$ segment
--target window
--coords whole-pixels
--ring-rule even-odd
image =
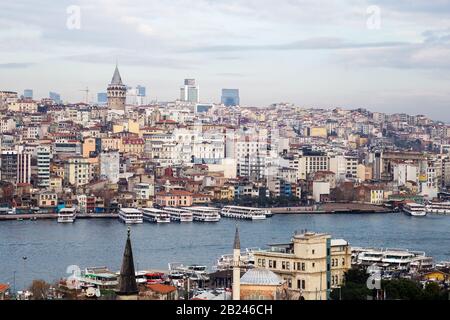
[[[282,261],[282,270],[285,270],[286,269],[286,265],[285,261]]]
[[[273,266],[272,260],[269,260],[269,268],[272,268]]]
[[[342,258],[342,266],[345,266],[345,258]]]
[[[276,269],[277,268],[276,263],[278,261],[274,260],[273,263],[273,268]]]
[[[313,248],[312,252],[313,256],[315,254],[315,250]]]
[[[305,263],[302,263],[301,266],[301,270],[304,271],[305,271]]]
[[[290,270],[290,262],[286,262],[286,269],[289,270]]]

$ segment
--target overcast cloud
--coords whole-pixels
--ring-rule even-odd
[[[421,1],[417,0],[378,1],[366,0],[97,0],[28,1],[18,0],[0,3],[0,88],[19,91],[31,87],[38,98],[48,95],[48,91],[59,91],[65,100],[81,101],[84,94],[81,90],[88,85],[94,98],[94,94],[105,90],[118,60],[123,80],[130,86],[145,85],[151,98],[162,100],[177,99],[179,87],[185,77],[195,77],[200,87],[200,94],[203,101],[219,102],[221,88],[240,88],[242,104],[249,106],[266,106],[275,102],[288,101],[307,107],[365,107],[375,111],[424,113],[439,119],[445,110],[450,122],[450,0]],[[68,17],[67,8],[73,5],[81,7],[81,29],[71,30],[66,27]],[[380,29],[367,28],[367,22],[372,16],[366,11],[374,5],[380,8]]]

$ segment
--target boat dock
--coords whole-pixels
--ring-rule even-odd
[[[275,207],[270,209],[273,214],[329,214],[352,213],[357,214],[380,213],[389,213],[393,211],[383,206],[370,204],[358,203],[327,203],[317,206],[286,207]]]

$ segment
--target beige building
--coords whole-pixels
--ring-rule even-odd
[[[288,289],[293,299],[318,300],[328,300],[331,289],[338,287],[343,283],[345,272],[351,268],[351,249],[347,241],[340,239],[331,239],[330,235],[321,233],[305,232],[303,233],[294,235],[290,243],[270,245],[270,249],[266,251],[259,251],[254,253],[255,263],[255,267],[269,269],[286,281]]]
[[[76,186],[80,186],[88,184],[90,180],[91,176],[91,172],[90,167],[91,165],[89,159],[84,158],[80,157],[73,157],[68,160],[65,166],[65,179],[72,185]]]

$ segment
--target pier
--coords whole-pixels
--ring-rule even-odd
[[[393,211],[383,206],[370,204],[358,203],[326,203],[318,206],[310,206],[288,207],[275,207],[270,209],[273,214],[326,214],[353,213],[358,214],[381,213],[389,213]]]

